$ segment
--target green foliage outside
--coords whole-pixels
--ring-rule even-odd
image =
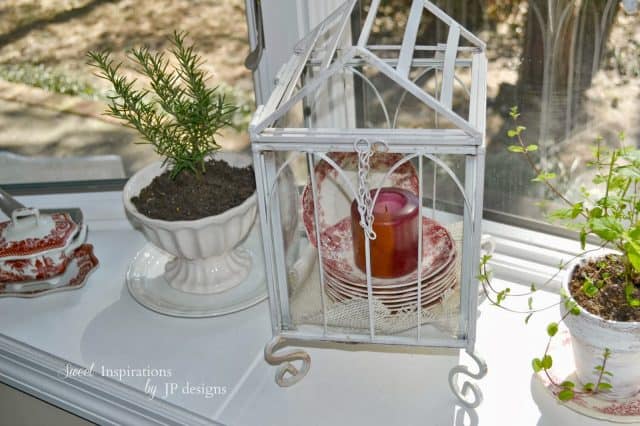
[[[11,82],[37,87],[50,92],[72,96],[77,96],[93,100],[109,101],[108,93],[96,87],[88,81],[84,81],[79,77],[58,68],[46,66],[42,64],[0,64],[0,79]],[[219,91],[224,94],[227,99],[237,107],[232,116],[232,127],[238,131],[246,131],[254,109],[254,104],[251,93],[246,93],[222,82],[219,87]]]
[[[20,83],[40,88],[52,92],[66,95],[77,96],[93,99],[98,99],[100,95],[98,90],[90,84],[73,77],[66,72],[40,64],[0,64],[0,79],[16,83]]]

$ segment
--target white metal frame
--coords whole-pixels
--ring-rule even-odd
[[[474,351],[477,307],[477,283],[475,277],[479,256],[484,178],[484,149],[487,62],[485,54],[485,44],[428,0],[413,0],[405,34],[401,46],[368,45],[380,0],[373,0],[357,42],[344,46],[343,37],[357,0],[348,0],[297,43],[293,55],[277,74],[275,87],[265,105],[259,106],[249,127],[254,157],[274,339],[265,347],[265,357],[269,363],[282,364],[277,373],[277,382],[284,387],[300,380],[308,370],[310,361],[301,350],[275,356],[274,351],[289,341],[308,342],[322,341],[410,346],[464,348],[478,364],[478,373],[470,373],[467,368],[458,367],[451,371],[450,386],[463,404],[473,408],[481,402],[481,396],[476,386],[466,381],[461,390],[457,385],[457,376],[463,374],[479,380],[486,372],[486,365]],[[391,152],[405,154],[403,162],[417,157],[421,174],[424,157],[443,168],[457,183],[465,200],[463,219],[464,227],[459,328],[461,335],[449,338],[425,338],[420,335],[420,320],[416,321],[417,337],[376,335],[371,297],[372,291],[369,248],[370,239],[366,238],[367,280],[370,326],[367,334],[329,332],[326,323],[326,309],[324,326],[295,326],[291,321],[289,312],[288,289],[283,242],[279,233],[270,231],[281,229],[278,199],[271,194],[279,173],[276,168],[275,153],[279,151],[296,151],[306,155],[310,171],[318,158],[330,162],[327,152],[352,152],[357,141],[382,141]],[[454,129],[395,129],[327,128],[312,126],[301,128],[279,128],[276,123],[294,106],[316,91],[331,78],[354,66],[363,64],[371,66],[454,125]],[[446,44],[431,46],[416,46],[417,30],[425,10],[448,25],[450,29]],[[471,83],[469,92],[469,117],[462,117],[453,111],[453,87],[456,82],[455,70],[459,67],[471,67]],[[410,78],[411,66],[436,68],[442,75],[438,93],[431,95]],[[463,183],[437,157],[445,154],[462,155],[465,159],[465,179]],[[320,55],[316,49],[318,40],[330,31],[334,34]],[[316,67],[317,73],[303,82],[299,90],[297,85],[309,65]],[[432,59],[416,59],[416,50],[431,51],[438,54]],[[398,59],[380,59],[380,51],[398,51]],[[318,205],[314,174],[310,173],[314,205]],[[294,360],[303,361],[301,370],[290,363]],[[464,398],[470,388],[475,398],[470,401]],[[471,54],[471,60],[457,58],[460,53]],[[460,46],[460,39],[465,39],[472,47]],[[419,178],[419,196],[423,193],[423,182]],[[324,286],[324,277],[320,272],[320,286]],[[316,237],[320,239],[320,232],[316,227]],[[317,250],[321,267],[321,250]],[[339,174],[344,172],[334,165]]]

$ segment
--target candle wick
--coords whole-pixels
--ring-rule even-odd
[[[388,205],[386,203],[384,206],[385,210],[385,213],[389,214],[387,213],[389,213],[388,209]]]

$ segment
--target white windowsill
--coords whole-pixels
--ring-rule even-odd
[[[438,350],[416,352],[366,351],[361,347],[311,348],[312,366],[309,375],[296,386],[286,389],[278,388],[273,381],[274,368],[266,364],[261,356],[264,344],[271,338],[267,303],[229,316],[197,320],[169,318],[144,309],[131,298],[124,284],[124,273],[132,256],[144,245],[144,238],[129,227],[117,192],[23,197],[22,202],[43,207],[80,206],[91,228],[90,238],[101,264],[84,289],[31,300],[0,299],[0,380],[88,419],[103,424],[215,424],[242,425],[359,424],[448,425],[469,424],[460,420],[463,412],[448,389],[447,371],[459,362],[457,352]],[[486,399],[470,417],[479,425],[602,425],[599,421],[583,417],[559,405],[531,379],[530,358],[540,355],[546,341],[545,325],[559,316],[555,309],[533,318],[526,328],[521,319],[484,303],[479,320],[477,350],[489,362],[489,375],[479,383]],[[498,236],[498,248],[493,267],[500,279],[495,284],[519,289],[513,278],[525,283],[549,270],[577,247],[569,241],[487,222],[485,232]],[[165,399],[149,399],[144,392],[145,380],[127,377],[121,381],[94,376],[69,380],[60,376],[67,363],[108,368],[161,368],[173,370],[169,382],[227,386],[228,394],[208,399],[179,392]],[[556,294],[539,292],[538,304],[556,300]]]

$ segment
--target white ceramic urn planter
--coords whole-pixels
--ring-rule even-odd
[[[169,221],[152,219],[138,212],[130,199],[135,196],[157,176],[167,169],[159,161],[144,168],[132,176],[123,189],[123,203],[128,216],[135,226],[140,228],[147,239],[155,245],[176,257],[166,264],[164,277],[173,288],[189,293],[204,294],[219,293],[230,289],[241,283],[250,272],[252,264],[250,255],[238,246],[248,235],[254,223],[257,209],[255,192],[241,204],[218,215],[190,221]],[[252,164],[251,156],[238,153],[217,152],[216,158],[221,159],[235,167],[245,167]]]
[[[594,367],[602,364],[605,347],[610,349],[611,355],[606,364],[606,369],[614,375],[606,378],[612,386],[612,391],[600,393],[603,398],[612,399],[622,399],[630,397],[640,392],[640,322],[622,322],[605,320],[581,308],[580,315],[567,315],[565,322],[571,334],[577,376],[581,383],[597,383],[599,373]],[[599,251],[578,259],[571,264],[563,281],[563,289],[569,294],[569,284],[574,271],[577,267],[591,259],[606,255],[605,251]],[[565,306],[561,304],[562,315],[566,313]]]

